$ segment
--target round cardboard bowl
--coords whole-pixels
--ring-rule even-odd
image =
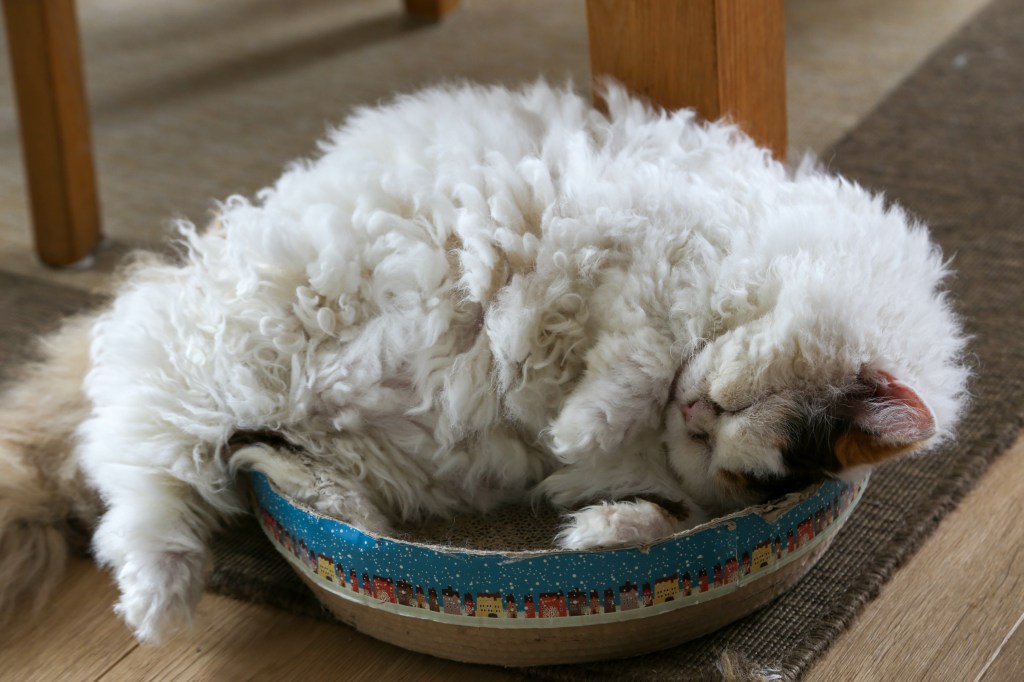
[[[818,559],[859,500],[868,478],[850,484],[832,480],[776,503],[744,510],[648,546],[592,551],[533,550],[527,551],[484,551],[375,536],[318,513],[284,496],[264,475],[251,474],[254,509],[267,536],[326,607],[342,621],[371,636],[408,649],[459,661],[510,666],[569,663],[633,656],[670,647],[716,630],[758,609],[793,585]]]

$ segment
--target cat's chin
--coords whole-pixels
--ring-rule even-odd
[[[696,525],[705,521],[732,513],[761,502],[752,495],[721,479],[711,472],[711,453],[706,445],[691,441],[684,433],[681,438],[675,440],[674,444],[665,443],[669,465],[678,480],[682,490],[695,504],[701,511],[701,520],[690,525]]]
[[[678,402],[672,401],[666,410],[664,435],[662,444],[671,470],[675,474],[679,484],[685,493],[703,507],[711,507],[720,496],[715,489],[715,485],[709,475],[711,453],[707,444],[695,441],[690,435],[682,418]]]

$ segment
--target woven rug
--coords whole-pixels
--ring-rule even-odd
[[[62,317],[84,309],[99,302],[99,298],[77,289],[54,285],[0,271],[0,381],[5,380],[18,363],[32,357],[33,337],[54,330]]]
[[[1024,115],[1024,6],[1014,0],[998,0],[938,51],[827,157],[833,168],[862,183],[883,190],[927,221],[948,255],[955,256],[954,294],[971,333],[978,371],[971,388],[975,400],[962,425],[960,440],[926,460],[900,463],[876,471],[866,496],[825,557],[797,586],[761,611],[709,637],[663,652],[628,661],[534,669],[524,674],[560,680],[717,679],[722,652],[729,652],[745,671],[773,671],[786,680],[799,677],[924,540],[997,456],[1011,444],[1024,422],[1024,362],[1022,304],[1024,297]],[[253,523],[245,521],[218,542],[211,590],[320,618],[328,618]],[[57,316],[87,306],[93,299],[77,291],[0,272],[0,375],[22,354],[31,335],[53,325]]]

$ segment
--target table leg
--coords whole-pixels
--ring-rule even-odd
[[[405,7],[407,13],[413,16],[431,21],[439,21],[447,14],[457,7],[459,0],[404,0]]]
[[[79,39],[74,0],[3,0],[8,41],[20,122],[21,135],[37,254],[45,264],[56,266],[72,265],[87,257],[101,238],[99,213]]]
[[[610,75],[665,109],[694,108],[702,118],[712,120],[728,115],[759,143],[771,149],[777,158],[785,158],[787,142],[785,84],[783,0],[586,0],[592,72],[595,76]]]

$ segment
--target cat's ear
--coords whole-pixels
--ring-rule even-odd
[[[864,393],[853,400],[850,406],[852,410],[852,428],[836,440],[834,453],[843,469],[875,464],[895,456],[918,448],[936,433],[935,416],[921,397],[910,387],[885,372],[874,372],[862,378]]]

